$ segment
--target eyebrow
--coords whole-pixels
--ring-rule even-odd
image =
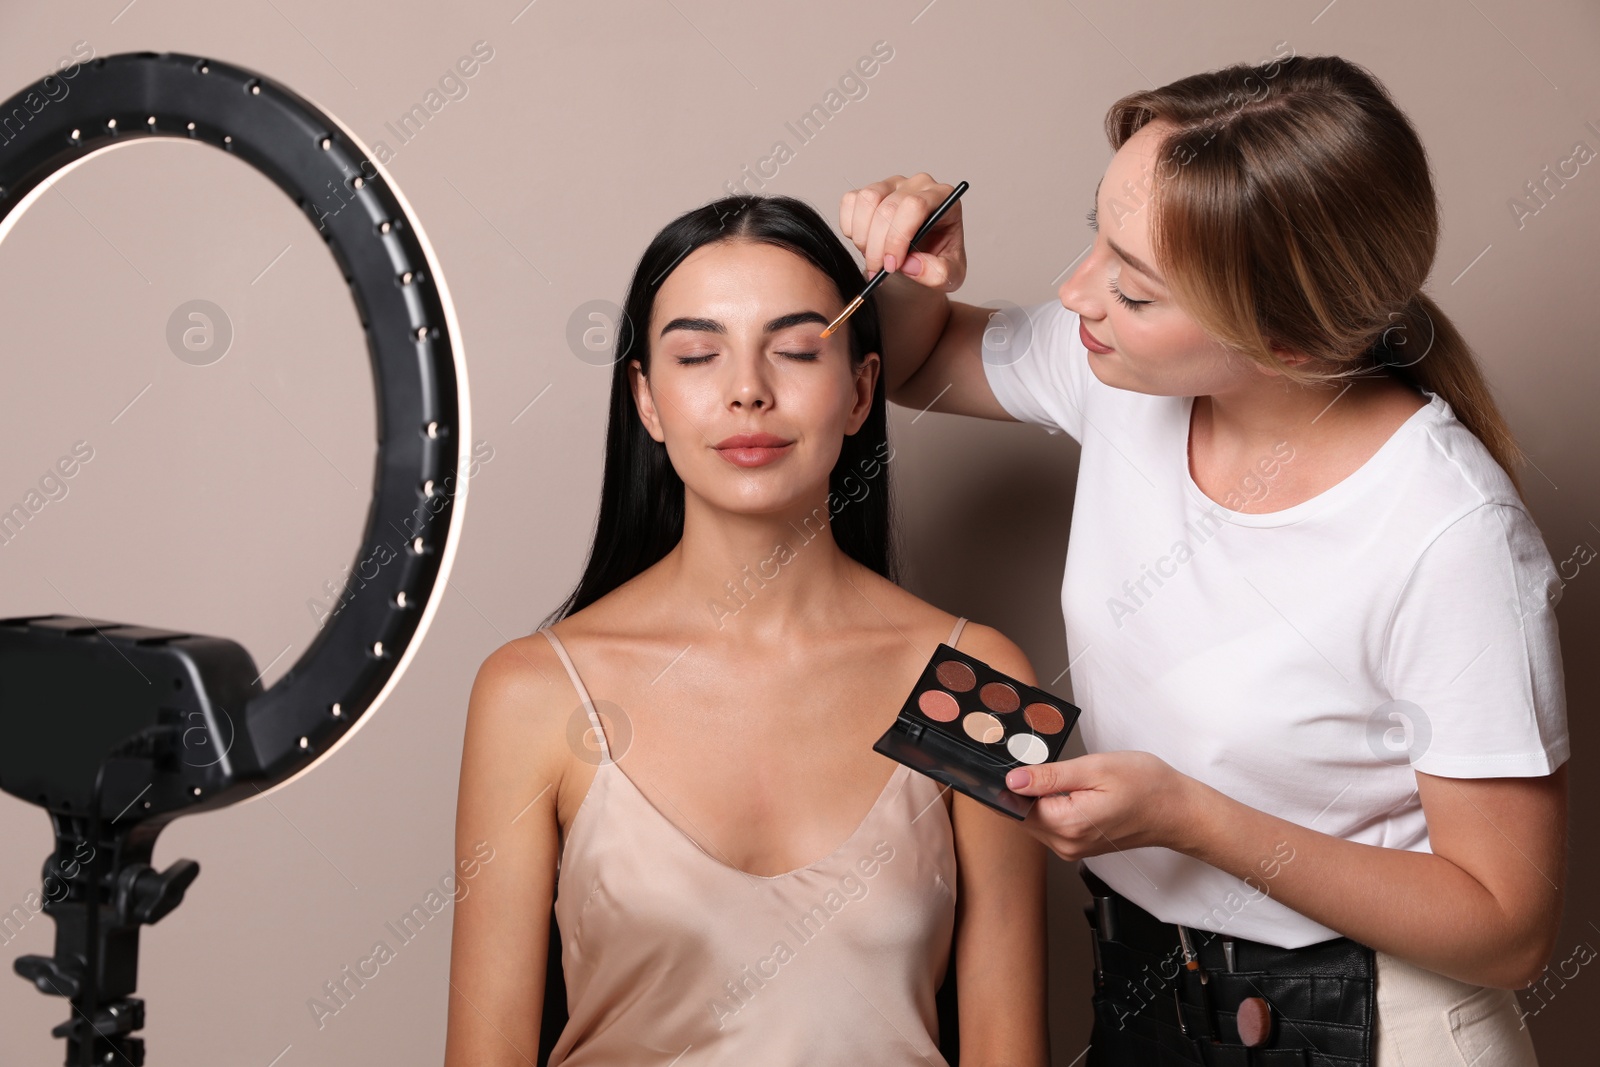
[[[770,320],[764,326],[764,333],[774,333],[794,326],[813,323],[826,326],[830,320],[819,312],[808,310],[789,313]],[[723,324],[714,319],[694,317],[677,317],[665,324],[660,332],[660,337],[673,330],[682,330],[725,334],[726,330]]]
[[[1148,265],[1122,248],[1107,236],[1107,243],[1116,254],[1130,266],[1144,274],[1159,285],[1166,286],[1161,276]],[[1097,208],[1099,192],[1103,181],[1103,175],[1101,181],[1097,183],[1094,199]]]

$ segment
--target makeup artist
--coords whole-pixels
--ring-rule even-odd
[[[1538,977],[1552,953],[1563,904],[1568,733],[1555,615],[1560,580],[1514,477],[1522,457],[1467,344],[1422,287],[1434,262],[1440,217],[1417,132],[1368,72],[1337,57],[1293,57],[1197,75],[1119,99],[1105,119],[1114,155],[1094,196],[1093,245],[1051,300],[1010,316],[947,299],[966,275],[960,204],[907,256],[907,238],[953,188],[924,174],[893,177],[843,195],[840,227],[864,254],[866,273],[894,272],[878,291],[890,399],[907,407],[1034,423],[1071,436],[1082,449],[1062,595],[1072,684],[1089,755],[1011,772],[1012,789],[1042,798],[1025,824],[1063,859],[1076,860],[1091,891],[1096,969],[1091,1064],[1534,1064],[1513,991]]]

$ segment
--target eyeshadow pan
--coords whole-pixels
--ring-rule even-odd
[[[929,718],[941,722],[953,721],[959,715],[959,706],[956,700],[947,693],[936,690],[927,690],[921,694],[918,700],[919,709]]]
[[[997,743],[1004,738],[1004,727],[996,717],[984,712],[974,712],[967,715],[962,722],[963,727],[967,734],[975,740],[985,743]]]
[[[1049,704],[1041,702],[1035,702],[1028,705],[1024,712],[1024,718],[1030,728],[1044,734],[1056,734],[1064,728],[1064,719],[1059,710]]]
[[[1039,737],[1030,733],[1020,733],[1012,736],[1007,743],[1007,749],[1013,757],[1026,764],[1040,764],[1048,758],[1048,747]]]
[[[956,692],[968,692],[976,686],[976,676],[971,667],[957,660],[947,660],[937,666],[936,676],[940,684],[946,688]]]
[[[991,682],[984,685],[980,691],[980,698],[985,706],[994,712],[1007,713],[1016,711],[1020,705],[1020,698],[1016,690],[1005,682]]]

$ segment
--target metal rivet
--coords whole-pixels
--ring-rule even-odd
[[[70,140],[75,142],[81,140],[81,129],[75,128],[71,131]]]
[[[342,704],[335,702],[337,703],[332,704],[330,710],[332,715],[337,718],[342,716]]]
[[[373,654],[378,657],[382,657],[384,654],[384,647],[382,642],[378,641],[373,644],[372,649]]]
[[[434,482],[431,478],[423,482],[422,487],[422,491],[425,497],[430,497],[433,495],[434,487]]]
[[[419,555],[423,553],[424,549],[423,539],[420,536],[413,539],[411,546],[414,552]]]
[[[357,175],[351,182],[353,188],[360,189],[364,187],[364,179]]]
[[[154,127],[157,122],[156,117],[152,115],[147,117],[147,125]]]
[[[114,117],[107,120],[106,125],[108,129],[113,130],[117,129],[117,122]]]
[[[435,421],[430,421],[425,427],[425,433],[430,438],[437,438],[439,434],[438,429],[438,423]]]
[[[187,131],[192,132],[196,130],[196,123],[190,121],[186,127]]]
[[[261,91],[261,88],[259,84],[252,84],[249,91],[253,95],[259,95]]]
[[[320,147],[325,151],[331,149],[331,138],[326,136],[320,140]]]
[[[400,280],[402,285],[409,285],[413,281],[414,275],[410,270],[402,273]]]
[[[224,143],[231,145],[233,138],[229,135],[225,135],[223,139]]]
[[[407,607],[407,597],[406,592],[402,591],[396,594],[395,601],[396,606],[402,608]]]
[[[391,222],[385,221],[379,225],[379,232],[386,235],[391,232]]]
[[[309,741],[307,737],[303,736],[299,740],[299,747],[303,750],[309,749]]]
[[[416,332],[415,336],[420,340],[426,339],[428,334],[428,329],[425,327],[420,327]]]

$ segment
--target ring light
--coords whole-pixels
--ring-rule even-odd
[[[346,742],[395,687],[439,605],[463,521],[470,431],[465,370],[453,308],[430,246],[403,195],[358,138],[339,121],[280,84],[245,69],[194,56],[130,52],[83,64],[64,95],[61,75],[50,75],[0,105],[0,241],[27,207],[67,171],[96,155],[139,140],[173,137],[207,143],[240,159],[274,182],[315,224],[348,283],[366,338],[375,382],[378,448],[365,533],[337,610],[291,668],[266,690],[248,652],[231,640],[66,616],[0,619],[0,788],[50,811],[58,846],[45,865],[46,910],[56,921],[56,956],[22,956],[15,969],[42,990],[72,999],[74,1016],[52,1031],[69,1042],[67,1062],[143,1064],[143,1002],[134,997],[139,925],[155,922],[180,902],[199,865],[185,859],[158,873],[148,863],[160,828],[177,817],[254,798],[290,782]]]

